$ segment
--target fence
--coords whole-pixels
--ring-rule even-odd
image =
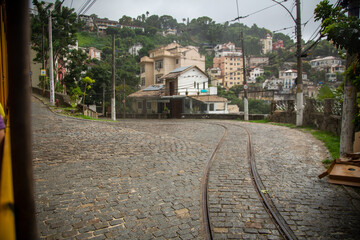
[[[303,118],[303,125],[313,127],[322,130],[331,132],[339,136],[341,132],[341,103],[333,99],[326,99],[323,101],[318,101],[314,99],[306,99]],[[271,114],[269,118],[270,121],[281,123],[289,123],[296,124],[296,106],[294,100],[289,100],[287,101],[273,101],[271,105]]]

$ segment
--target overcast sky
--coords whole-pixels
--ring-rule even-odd
[[[86,13],[86,15],[96,14],[101,18],[107,17],[108,19],[117,21],[124,15],[134,18],[147,12],[151,15],[169,15],[177,19],[178,22],[182,22],[183,17],[191,19],[206,16],[210,17],[217,23],[230,22],[238,16],[236,0],[97,0]],[[263,27],[268,29],[274,31],[293,26],[296,26],[290,15],[284,8],[270,0],[238,0],[239,10],[239,16],[246,16],[264,8],[271,7],[240,20],[249,27],[256,23],[258,27]],[[308,22],[303,28],[303,39],[308,40],[317,29],[320,24],[319,22],[314,22],[313,14],[316,6],[321,0],[301,0],[302,23]],[[81,7],[87,0],[65,0],[64,5],[73,8],[78,13]],[[283,3],[292,13],[296,19],[296,15],[295,0],[288,0]],[[288,35],[294,39],[294,28],[280,32]],[[337,0],[330,0],[334,4]],[[56,0],[47,0],[53,2]]]

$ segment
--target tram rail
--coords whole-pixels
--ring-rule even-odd
[[[247,159],[249,163],[249,169],[252,181],[255,189],[258,194],[259,198],[263,205],[284,239],[294,240],[298,239],[292,230],[286,222],[268,194],[259,174],[256,166],[255,157],[250,131],[246,127],[235,124],[231,124],[229,125],[241,128],[246,132],[247,138]],[[212,166],[215,160],[216,155],[220,149],[228,133],[229,128],[225,125],[216,123],[215,125],[223,127],[225,129],[222,137],[219,141],[216,147],[204,169],[202,181],[202,207],[201,205],[202,212],[203,230],[204,228],[205,239],[210,240],[214,238],[213,234],[211,220],[209,215],[208,192],[208,184],[210,172]]]

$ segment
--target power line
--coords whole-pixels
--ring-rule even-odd
[[[233,22],[240,19],[246,18],[257,13],[261,12],[277,5],[278,4],[273,4],[273,5],[266,7],[262,9],[256,11],[247,15],[243,16],[239,16],[239,11],[238,13],[238,17],[230,21],[231,22]],[[283,2],[287,1],[285,0],[281,1]]]
[[[93,0],[93,1],[86,9],[82,14],[85,14],[93,5],[97,0]]]
[[[80,7],[80,11],[79,9],[78,15],[81,15],[85,8],[87,8],[87,7],[90,3],[92,0],[85,0],[84,4]]]

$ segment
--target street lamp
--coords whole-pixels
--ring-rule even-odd
[[[297,80],[296,101],[296,107],[297,105],[296,114],[296,126],[302,126],[303,124],[303,90],[302,69],[301,48],[301,19],[300,4],[300,0],[296,0],[297,18],[295,19],[291,12],[280,2],[278,2],[274,0],[271,0],[274,2],[280,5],[289,13],[296,25],[297,49],[296,58],[297,56]],[[286,1],[288,0],[284,0],[284,2]]]

